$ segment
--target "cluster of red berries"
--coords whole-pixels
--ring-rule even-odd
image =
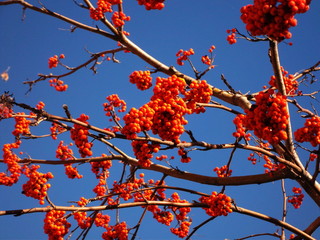
[[[153,211],[153,218],[155,218],[158,222],[163,224],[167,226],[170,226],[172,221],[174,220],[174,216],[170,211],[166,211],[162,210],[159,208],[156,209],[159,211]]]
[[[71,150],[68,145],[63,145],[64,142],[62,141],[61,140],[57,148],[56,153],[56,158],[60,158],[59,159],[64,161],[67,160],[74,159],[73,154],[72,148]],[[70,146],[74,145],[71,142]]]
[[[181,157],[180,161],[183,163],[189,163],[192,159],[187,155],[187,151],[183,148],[179,148],[178,153],[179,157],[180,155]]]
[[[297,21],[295,18],[295,14],[302,13],[306,12],[309,8],[310,0],[255,0],[253,5],[251,4],[245,6],[241,8],[241,19],[246,25],[246,29],[254,36],[263,35],[267,35],[274,40],[281,41],[286,38],[287,39],[291,38],[292,34],[289,32],[289,28],[297,25]]]
[[[253,165],[255,165],[257,161],[257,158],[255,158],[255,154],[254,153],[250,153],[249,157],[247,159],[252,162]]]
[[[38,102],[37,106],[36,104],[36,109],[41,110],[45,107],[45,102],[44,104],[41,100],[40,102]]]
[[[220,167],[216,167],[212,170],[215,172],[216,172],[217,176],[220,177],[227,177],[231,176],[232,172],[231,168],[230,170],[229,167],[226,165],[223,166],[219,168]]]
[[[111,240],[115,239],[120,240],[126,240],[128,239],[128,235],[129,231],[126,222],[122,222],[120,223],[119,223],[114,226],[109,226],[105,229],[108,230],[102,234],[102,238],[105,240]]]
[[[102,176],[100,177],[99,178],[99,182],[95,187],[94,189],[93,187],[93,192],[96,193],[97,196],[101,196],[105,195],[107,190],[106,187],[106,181],[104,177]]]
[[[13,109],[12,111],[11,107],[7,106],[8,105],[4,103],[0,103],[0,120],[3,119],[12,117]]]
[[[65,82],[64,81],[57,79],[50,79],[49,82],[51,87],[54,87],[56,91],[62,92],[67,90],[68,89],[68,85],[63,83]]]
[[[114,12],[111,19],[114,26],[118,28],[118,27],[122,27],[125,23],[125,21],[130,21],[130,16],[126,16],[126,14],[122,12],[116,12],[118,11]]]
[[[189,207],[170,207],[170,208],[174,213],[175,216],[178,221],[183,221],[188,219],[187,215],[191,210],[191,208]],[[170,198],[168,199],[170,202],[181,203],[189,203],[187,202],[189,201],[180,199],[180,197],[178,193],[174,192],[171,196],[171,200]]]
[[[65,57],[65,55],[64,54],[60,54],[59,57],[57,55],[53,55],[55,56],[49,58],[48,61],[48,66],[50,69],[53,68],[57,67],[59,63],[59,59],[64,59]]]
[[[97,21],[103,18],[104,17],[104,13],[108,12],[112,12],[112,5],[109,0],[98,0],[97,3],[97,8],[90,8],[90,17],[95,20]]]
[[[65,131],[65,127],[64,129],[62,126],[55,122],[53,122],[51,127],[50,128],[51,135],[52,139],[56,140],[57,139],[57,135]]]
[[[46,174],[36,171],[41,167],[38,165],[32,165],[30,168],[26,167],[24,173],[29,179],[22,187],[23,188],[23,192],[27,197],[31,197],[37,199],[42,206],[44,204],[44,200],[47,195],[47,190],[52,186],[48,183],[48,180],[53,178],[53,174],[51,172],[45,173]]]
[[[303,195],[302,192],[301,188],[293,187],[292,191],[294,194],[293,196],[289,196],[288,198],[288,202],[292,204],[296,209],[300,208],[301,205],[304,197],[304,193]]]
[[[192,113],[197,113],[197,114],[205,112],[205,108],[200,106],[197,106],[197,103],[209,103],[211,99],[211,96],[213,92],[211,87],[209,85],[205,80],[199,80],[201,81],[196,81],[192,82],[189,86],[191,90],[184,92],[185,97],[183,99],[187,104],[187,108],[191,109]]]
[[[95,161],[90,162],[91,166],[91,171],[95,174],[97,178],[99,178],[108,174],[108,169],[110,169],[112,165],[112,161],[110,160],[104,160],[106,161],[93,162]],[[106,154],[102,154],[101,158],[102,157],[106,157],[107,156]]]
[[[159,10],[163,9],[165,5],[164,4],[163,2],[166,0],[137,0],[139,5],[144,5],[146,10],[155,10],[155,9]]]
[[[79,152],[83,158],[88,156],[92,156],[92,153],[91,148],[93,144],[88,142],[88,132],[89,134],[87,127],[76,124],[74,124],[74,127],[70,130],[71,136],[71,138],[75,143],[78,148]],[[82,122],[87,123],[89,123],[87,121],[89,118],[90,117],[84,114],[80,114],[82,115],[76,119]]]
[[[297,80],[292,80],[294,79],[294,75],[290,74],[288,76],[288,71],[284,70],[284,69],[282,66],[281,69],[285,86],[286,90],[286,95],[292,95],[297,93],[298,88],[298,84]],[[276,83],[276,77],[274,76],[273,75],[270,79],[269,84],[274,87],[277,88]]]
[[[73,155],[73,151],[70,149],[68,145],[63,145],[63,141],[60,141],[60,142],[56,151],[56,157],[64,161],[74,159]],[[64,164],[65,168],[65,174],[66,174],[68,178],[72,179],[77,178],[79,179],[83,177],[83,176],[79,174],[76,167],[72,167],[72,164]],[[74,144],[70,143],[70,147],[71,146]]]
[[[230,45],[231,43],[231,45],[236,43],[237,42],[236,35],[236,31],[238,31],[234,28],[230,30],[228,28],[227,32],[229,35],[227,36],[227,40]]]
[[[15,148],[19,148],[21,143],[21,141],[16,141],[15,143],[5,144],[4,145],[2,151],[3,149],[3,161],[7,166],[7,171],[5,172],[0,172],[0,185],[11,186],[16,183],[19,179],[22,171],[21,172],[21,167],[18,163],[20,159],[17,155],[13,153],[12,149]],[[7,174],[10,173],[10,175]]]
[[[25,117],[18,115],[25,115],[25,113],[21,112],[23,113],[17,113],[18,116],[15,117],[15,128],[12,132],[12,134],[16,137],[20,136],[21,135],[29,135],[30,133],[30,125],[31,121],[26,119]]]
[[[94,222],[97,227],[100,227],[107,228],[110,221],[110,216],[108,215],[103,215],[103,214],[99,212],[98,214],[97,212]]]
[[[233,136],[237,138],[242,137],[244,137],[248,142],[250,139],[251,134],[246,132],[248,131],[247,130],[244,124],[244,123],[246,119],[246,115],[242,114],[239,114],[234,118],[233,123],[235,124],[236,128],[236,132],[233,133]]]
[[[115,110],[115,108],[120,108],[116,111],[121,112],[125,112],[126,110],[126,103],[123,99],[122,101],[117,94],[113,94],[108,96],[105,98],[109,101],[103,104],[104,110],[106,112],[105,115],[109,117],[113,117],[116,121],[119,121],[121,119],[116,115]],[[110,121],[113,121],[113,119],[110,119]]]
[[[245,136],[245,129],[249,130],[253,130],[255,135],[260,138],[266,140],[271,144],[276,144],[283,140],[287,140],[287,135],[286,131],[289,116],[286,105],[286,96],[279,93],[275,93],[274,90],[269,90],[265,92],[260,92],[256,97],[256,103],[249,110],[245,110],[246,115],[238,115],[234,122],[237,127],[237,132],[232,135],[237,136]]]
[[[200,197],[199,201],[202,203],[207,204],[208,206],[208,208],[204,208],[204,209],[209,216],[226,216],[230,213],[232,212],[232,199],[224,194],[215,192],[212,192],[211,196],[208,197],[204,196]]]
[[[263,158],[265,162],[265,164],[263,165],[266,169],[265,168],[265,173],[269,173],[272,174],[272,172],[282,169],[286,168],[285,167],[285,165],[280,163],[276,163],[271,160],[268,156],[264,155],[263,154]]]
[[[176,54],[177,60],[177,64],[181,66],[184,65],[184,61],[187,61],[188,60],[190,55],[194,55],[194,51],[191,47],[189,50],[184,50],[180,49]]]
[[[196,105],[196,102],[205,103],[209,103],[212,90],[205,80],[193,83],[190,86],[190,91],[186,91],[187,84],[183,79],[174,75],[167,78],[158,77],[156,80],[156,84],[153,90],[154,95],[151,97],[151,101],[144,105],[139,109],[132,108],[128,114],[124,116],[125,125],[122,130],[122,133],[126,135],[128,139],[134,139],[139,132],[152,130],[153,134],[158,134],[162,139],[176,142],[180,142],[179,137],[184,131],[184,126],[189,122],[183,117],[188,114],[204,112],[204,108]],[[183,99],[180,94],[184,95]]]
[[[159,99],[149,102],[149,104],[155,111],[152,128],[152,133],[157,134],[164,140],[172,141],[178,143],[180,142],[179,138],[184,131],[184,126],[189,122],[183,116],[191,113],[191,110],[187,108],[186,104],[184,100],[180,98],[173,98],[168,99]]]
[[[311,152],[309,159],[311,161],[313,161],[318,158],[318,154],[312,153]]]
[[[153,118],[155,111],[147,104],[146,104],[139,108],[140,109],[133,108],[124,116],[123,120],[125,121],[125,125],[122,129],[121,132],[129,139],[133,139],[137,137],[137,133],[139,133],[143,131],[150,131],[153,124]]]
[[[189,229],[192,222],[190,221],[181,221],[183,222],[179,222],[179,227],[177,228],[171,228],[170,231],[174,234],[181,238],[182,238],[186,237],[189,233]]]
[[[134,178],[134,180],[129,182],[127,182],[120,184],[116,181],[114,181],[113,187],[113,191],[111,192],[118,194],[120,198],[124,199],[126,201],[133,198],[132,191],[136,190],[140,188],[143,183],[144,185],[144,179],[142,178]]]
[[[51,240],[63,240],[65,235],[69,232],[69,227],[70,229],[71,225],[64,216],[65,216],[65,211],[56,210],[52,210],[48,212],[47,211],[44,221],[44,232],[48,235],[48,239]]]
[[[150,167],[151,163],[151,158],[153,157],[153,153],[157,153],[159,151],[160,147],[160,145],[158,144],[149,144],[148,141],[143,141],[135,140],[131,143],[135,155],[138,160],[138,164],[143,167]]]
[[[87,213],[84,211],[77,211],[73,213],[73,216],[75,220],[76,220],[78,225],[81,229],[85,229],[90,227],[92,223],[92,221],[91,217],[87,217]],[[83,197],[82,196],[78,202],[77,201],[78,206],[82,207],[87,205],[88,204],[88,200]]]
[[[294,132],[295,140],[299,142],[310,142],[313,147],[315,147],[320,144],[320,118],[319,116],[315,116],[307,119],[306,120],[304,124],[304,127],[298,129]]]
[[[150,88],[152,85],[152,78],[150,72],[151,71],[135,71],[130,74],[129,79],[130,83],[136,84],[137,88],[141,90],[145,90]]]

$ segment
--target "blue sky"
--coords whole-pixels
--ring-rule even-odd
[[[74,117],[86,112],[90,117],[90,123],[99,127],[109,127],[110,123],[104,115],[102,105],[108,95],[116,93],[127,102],[128,107],[139,107],[148,101],[152,91],[140,92],[128,80],[128,76],[135,70],[146,70],[147,64],[131,54],[121,53],[115,55],[122,63],[105,62],[98,66],[98,73],[94,74],[87,68],[63,80],[70,86],[67,92],[59,93],[49,86],[49,82],[40,82],[27,94],[28,87],[21,82],[36,79],[38,73],[62,73],[62,68],[48,69],[47,59],[55,54],[65,53],[64,63],[70,66],[76,66],[87,60],[89,56],[86,50],[94,52],[116,48],[116,44],[110,40],[78,29],[72,33],[68,30],[70,26],[62,21],[27,10],[23,12],[21,6],[0,6],[0,73],[10,66],[8,82],[0,81],[0,90],[13,93],[17,102],[24,102],[33,106],[41,100],[46,103],[46,110],[51,114],[64,115],[62,105],[67,104]],[[194,48],[196,54],[193,58],[195,65],[201,68],[200,57],[206,54],[211,45],[215,45],[215,68],[203,78],[216,87],[226,88],[219,78],[223,73],[234,88],[244,93],[260,91],[268,82],[272,72],[267,53],[269,45],[265,42],[251,43],[240,39],[236,45],[229,45],[226,40],[226,30],[235,27],[241,32],[245,32],[244,26],[240,19],[240,8],[251,1],[219,0],[186,1],[180,0],[166,1],[166,7],[161,11],[146,11],[134,1],[125,1],[124,10],[133,19],[126,24],[126,30],[131,33],[130,39],[151,55],[168,65],[172,65],[184,73],[193,76],[192,70],[186,65],[182,67],[176,65],[176,52],[180,49]],[[292,74],[317,63],[320,55],[319,1],[313,1],[310,10],[305,14],[297,16],[298,26],[291,30],[293,46],[282,43],[279,47],[282,66]],[[226,218],[221,216],[197,232],[193,239],[232,239],[256,233],[274,232],[277,228],[270,224],[235,213]],[[234,198],[239,206],[258,211],[274,217],[281,218],[281,190],[280,181],[268,184],[242,187],[227,187],[227,194]],[[69,201],[76,201],[81,197],[93,197],[91,190],[96,184],[96,180],[85,166],[79,166],[80,173],[87,173],[85,178],[78,180],[70,180],[65,177],[61,168],[42,166],[41,171],[52,171],[55,176],[49,194],[52,200],[58,205],[69,205]],[[232,142],[233,116],[220,110],[208,109],[205,115],[190,116],[187,128],[193,130],[197,138],[212,143]],[[43,213],[16,217],[10,216],[0,217],[0,239],[46,239],[42,226]],[[189,165],[178,165],[185,170],[214,176],[213,167],[225,165],[231,152],[229,151],[191,153],[192,161]],[[18,184],[10,188],[1,186],[0,210],[26,208],[39,206],[37,200],[28,198],[20,193],[24,178]],[[50,139],[38,139],[24,142],[20,149],[33,158],[55,159],[55,152],[58,142]],[[318,208],[307,196],[302,207],[296,210],[289,206],[288,222],[302,229],[320,213]],[[86,10],[79,8],[71,1],[42,1],[48,8],[93,26],[98,23],[90,19]],[[138,239],[158,240],[163,239],[177,239],[170,233],[169,228],[155,222],[149,214],[149,219],[144,221]],[[239,151],[235,156],[232,166],[235,175],[264,172],[262,163],[252,166],[246,159],[249,153]],[[13,120],[0,121],[0,145],[12,141]],[[204,186],[168,178],[167,182],[175,186],[189,186],[204,192],[220,191],[220,187]],[[121,215],[132,227],[141,214],[141,209],[123,211]],[[207,218],[201,208],[190,212],[195,226]],[[31,129],[34,134],[47,134],[50,124],[44,124],[38,128]],[[121,166],[115,163],[111,171],[112,179],[118,179],[121,173]],[[107,152],[105,146],[96,144],[94,154],[98,156]],[[132,155],[130,145],[123,141],[114,141],[123,149]],[[103,231],[93,229],[87,239],[98,239]],[[298,127],[304,121],[294,116],[294,127]],[[146,179],[160,177],[145,170]],[[296,183],[288,181],[286,184],[288,193]],[[66,143],[71,141],[67,134],[61,137]],[[312,91],[319,89],[319,84],[313,84]],[[309,107],[311,102],[307,99],[304,106]],[[320,238],[319,230],[313,237]],[[320,109],[317,102],[315,108]],[[5,171],[2,165],[0,171]]]

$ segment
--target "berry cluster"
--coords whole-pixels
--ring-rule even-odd
[[[104,161],[94,162],[90,162],[91,166],[91,171],[95,174],[97,178],[99,178],[101,177],[109,174],[108,169],[110,169],[112,165],[112,161],[110,160],[106,160]],[[101,157],[106,157],[105,153],[104,155],[103,153]]]
[[[133,139],[137,137],[137,133],[139,133],[142,131],[147,131],[151,130],[151,126],[153,125],[153,118],[155,111],[147,104],[146,104],[139,108],[140,109],[133,108],[125,115],[123,119],[125,122],[125,126],[123,127],[121,132],[129,139]]]
[[[229,167],[226,165],[223,166],[219,168],[220,167],[216,167],[212,170],[215,172],[216,172],[217,176],[220,177],[227,177],[231,176],[232,172],[231,168],[230,170]]]
[[[294,132],[295,140],[299,142],[310,142],[313,147],[315,147],[320,144],[320,117],[318,116],[314,116],[314,117],[306,119],[305,124],[304,122],[304,127],[298,129]]]
[[[125,125],[122,130],[122,133],[127,136],[128,139],[133,139],[142,131],[147,131],[152,130],[153,134],[157,134],[164,140],[174,141],[175,142],[180,143],[179,137],[184,131],[184,126],[189,122],[183,117],[188,114],[204,112],[204,108],[197,106],[196,102],[207,103],[210,101],[210,95],[212,94],[212,90],[205,80],[193,83],[190,86],[190,91],[186,91],[187,84],[183,79],[174,75],[167,78],[158,77],[156,80],[156,84],[153,90],[154,95],[152,96],[150,101],[139,109],[132,108],[128,114],[124,116]],[[180,94],[184,95],[183,99]]]
[[[12,149],[15,148],[19,148],[21,143],[20,141],[16,141],[15,143],[5,144],[4,145],[2,151],[3,149],[3,161],[7,166],[7,171],[5,172],[0,172],[0,185],[11,186],[17,182],[18,181],[22,171],[21,167],[18,163],[20,159],[17,155],[13,153]],[[9,171],[10,175],[7,175]]]
[[[38,102],[37,106],[36,104],[36,109],[41,110],[45,107],[45,102],[44,104],[41,100],[40,102]]]
[[[71,225],[66,219],[64,216],[66,211],[52,210],[48,212],[47,211],[44,221],[44,232],[48,235],[48,239],[51,240],[63,240],[65,235],[69,232],[69,227],[70,229]]]
[[[53,178],[53,176],[51,172],[49,172],[45,174],[37,171],[40,167],[39,165],[33,165],[29,168],[25,166],[25,170],[24,174],[30,179],[21,187],[23,188],[23,192],[27,197],[31,197],[37,199],[42,206],[44,204],[44,200],[47,195],[47,190],[52,186],[48,183],[48,180]]]
[[[18,116],[14,118],[15,120],[15,128],[12,132],[12,133],[15,137],[19,137],[21,135],[29,135],[30,133],[30,125],[31,121],[26,119],[27,118],[20,116]],[[22,113],[17,113],[17,115],[24,115],[23,111]]]
[[[62,126],[55,122],[53,122],[51,127],[50,128],[51,135],[52,139],[56,140],[57,139],[57,135],[65,131],[65,127],[64,129]]]
[[[190,226],[192,222],[190,221],[183,221],[179,223],[179,227],[177,228],[171,228],[170,231],[174,234],[181,238],[183,238],[187,236],[188,235]]]
[[[149,144],[148,141],[143,141],[135,140],[131,143],[135,155],[138,160],[138,164],[143,167],[150,167],[151,163],[152,163],[150,159],[153,157],[153,153],[157,153],[159,150],[160,149],[160,145],[158,144]]]
[[[181,66],[184,65],[184,61],[187,61],[188,60],[190,55],[194,55],[194,51],[191,47],[189,50],[184,50],[180,49],[176,54],[177,60],[177,64]]]
[[[184,148],[179,148],[178,153],[179,157],[180,155],[181,157],[180,161],[183,163],[188,163],[192,160],[189,156],[188,158],[187,152],[188,153]]]
[[[57,79],[50,79],[49,82],[51,87],[54,87],[56,91],[62,92],[67,90],[68,89],[68,85],[63,83],[65,82],[64,81]]]
[[[59,63],[59,59],[64,59],[65,57],[65,55],[64,54],[60,54],[59,58],[57,55],[53,55],[55,56],[49,58],[48,61],[48,66],[50,69],[53,68],[57,67]]]
[[[142,184],[144,184],[144,179],[142,178],[135,178],[133,181],[120,184],[118,182],[114,181],[113,188],[113,193],[119,194],[119,197],[125,200],[126,201],[133,198],[132,191],[139,189]]]
[[[232,212],[232,202],[231,204],[232,199],[224,194],[215,192],[212,192],[211,196],[207,197],[203,196],[199,199],[200,202],[208,205],[208,208],[204,208],[206,212],[209,216],[226,216],[230,213]]]
[[[97,21],[103,18],[104,17],[104,13],[108,12],[112,12],[112,5],[109,0],[98,0],[97,3],[97,8],[90,8],[90,16],[92,19]]]
[[[186,103],[187,101],[187,106],[190,110],[191,108],[192,113],[197,113],[197,114],[205,112],[205,108],[200,106],[197,106],[197,103],[209,103],[211,99],[212,92],[212,88],[209,85],[205,80],[201,80],[196,82],[197,81],[192,82],[189,86],[190,90],[184,93],[185,97],[183,99]]]
[[[150,88],[152,85],[152,78],[150,74],[150,71],[135,71],[130,74],[129,79],[130,83],[136,84],[137,88],[141,90],[145,90]]]
[[[118,111],[119,112],[125,112],[126,110],[126,103],[123,99],[122,101],[117,94],[113,94],[108,96],[105,98],[109,101],[103,104],[104,110],[106,113],[105,115],[109,117],[110,117],[114,118],[109,120],[112,121],[114,120],[118,121],[121,119],[116,115],[115,111],[115,108],[119,108]]]
[[[289,28],[297,25],[297,21],[295,18],[295,14],[302,13],[306,12],[309,8],[310,0],[255,0],[254,4],[250,4],[245,6],[241,8],[241,19],[246,25],[246,29],[254,36],[263,35],[267,35],[274,40],[281,41],[286,38],[287,39],[291,38],[292,34],[289,32]]]
[[[294,79],[294,75],[290,74],[288,76],[288,71],[285,71],[283,67],[281,67],[281,69],[285,86],[286,88],[286,95],[292,95],[297,93],[298,88],[298,84],[297,80],[292,80]],[[274,87],[277,88],[276,83],[276,77],[274,76],[273,75],[270,79],[269,84]]]
[[[118,11],[114,12],[111,19],[114,26],[118,28],[123,26],[125,23],[125,21],[130,21],[130,16],[126,16],[126,14],[122,12],[116,12]]]
[[[285,167],[285,165],[280,163],[281,164],[273,162],[268,156],[264,155],[263,154],[263,158],[265,162],[265,164],[263,165],[266,169],[265,168],[265,173],[269,173],[272,174],[272,172],[282,169],[286,168]]]
[[[75,143],[78,148],[79,152],[83,158],[88,156],[92,156],[92,153],[91,148],[93,144],[88,142],[88,132],[89,134],[87,127],[76,124],[74,124],[74,127],[70,130],[71,136],[71,138]],[[84,114],[80,114],[82,115],[76,119],[82,122],[87,123],[89,123],[87,121],[89,118],[90,117]]]
[[[174,213],[175,216],[178,221],[184,221],[188,219],[187,215],[191,210],[191,208],[189,207],[179,207],[181,208],[175,207],[170,207],[170,208]],[[170,198],[168,199],[170,202],[181,203],[186,203],[189,201],[180,199],[180,197],[178,193],[174,192],[171,196],[171,200]]]
[[[247,130],[244,124],[244,123],[246,119],[246,115],[242,114],[239,114],[234,118],[233,123],[235,124],[236,128],[236,132],[233,133],[233,136],[237,138],[244,137],[248,142],[250,139],[251,134],[246,132]]]
[[[184,131],[184,126],[189,122],[183,116],[191,113],[191,110],[187,108],[186,104],[184,100],[180,98],[172,98],[166,99],[161,99],[159,98],[150,102],[149,103],[151,107],[155,110],[154,118],[152,128],[152,133],[157,134],[164,140],[172,141],[178,143],[180,142],[179,138]]]
[[[83,211],[76,211],[78,212],[74,212],[73,215],[74,219],[77,221],[78,225],[81,229],[85,229],[90,227],[92,223],[92,221],[91,217],[87,217],[87,213]],[[82,196],[78,202],[77,201],[78,206],[82,207],[87,205],[88,204],[88,200],[83,197]]]
[[[155,9],[159,10],[163,9],[165,5],[164,4],[163,2],[166,0],[137,0],[139,5],[144,5],[146,10],[155,10]]]
[[[266,140],[271,144],[276,144],[283,140],[287,140],[287,135],[286,131],[289,116],[286,105],[286,96],[274,92],[274,90],[269,90],[265,92],[260,92],[256,97],[256,103],[249,110],[245,110],[246,114],[245,116],[238,115],[234,121],[237,125],[238,128],[236,133],[232,134],[235,136],[245,136],[245,129],[249,130],[253,130],[255,135],[260,138]]]
[[[288,197],[288,202],[292,204],[296,209],[300,208],[301,205],[304,197],[304,193],[303,195],[302,192],[301,188],[293,187],[292,192],[295,194],[292,196]]]
[[[106,179],[105,181],[104,177],[100,176],[102,177],[99,177],[99,182],[95,187],[94,189],[93,187],[93,192],[96,193],[97,196],[101,196],[105,195],[107,190],[106,187]]]
[[[120,223],[119,223],[114,226],[109,226],[105,229],[108,230],[102,234],[102,238],[105,240],[110,240],[114,239],[121,240],[126,240],[128,239],[128,235],[129,231],[126,222],[122,222]]]
[[[237,42],[236,37],[236,29],[234,28],[230,30],[228,28],[227,32],[229,35],[227,36],[227,40],[230,45],[235,44]]]
[[[108,215],[104,215],[101,213],[97,213],[95,218],[94,222],[97,227],[100,227],[107,228],[110,221],[110,216]]]
[[[4,103],[0,103],[0,120],[3,119],[12,117],[13,110],[8,105]]]
[[[57,148],[56,153],[56,158],[60,158],[59,159],[64,161],[67,160],[74,159],[73,154],[72,148],[71,150],[68,145],[63,145],[64,142],[62,141],[61,140]],[[69,145],[72,146],[72,144]]]
[[[311,161],[313,161],[318,158],[318,155],[314,153],[311,153],[309,159]]]
[[[247,159],[252,162],[253,165],[255,165],[257,161],[256,157],[255,159],[255,154],[254,153],[250,153],[249,157]]]

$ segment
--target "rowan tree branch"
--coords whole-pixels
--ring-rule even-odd
[[[71,212],[78,211],[82,212],[95,211],[99,211],[115,209],[130,208],[134,207],[154,205],[163,206],[181,207],[202,208],[206,208],[210,207],[206,204],[200,203],[180,203],[164,201],[149,201],[147,202],[137,202],[125,203],[113,205],[96,206],[84,207],[77,207],[55,206],[54,208],[50,206],[41,208],[22,209],[14,210],[6,210],[0,211],[0,216],[5,215],[14,215],[19,216],[23,214],[26,214],[40,212],[48,212],[52,210],[58,210]],[[315,238],[295,227],[287,223],[264,214],[236,206],[232,207],[233,212],[235,212],[257,218],[284,228],[298,235],[303,237],[305,239],[312,240],[316,240]]]

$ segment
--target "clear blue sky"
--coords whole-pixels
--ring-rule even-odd
[[[128,103],[128,107],[139,107],[148,101],[152,91],[141,92],[128,82],[128,75],[135,70],[143,70],[148,66],[138,58],[127,53],[116,54],[121,64],[106,62],[98,66],[98,71],[95,76],[89,69],[85,69],[63,80],[70,85],[67,92],[59,93],[49,86],[49,82],[40,82],[27,94],[28,86],[22,84],[23,81],[36,79],[38,73],[61,73],[62,69],[48,69],[47,61],[49,57],[62,53],[66,55],[65,63],[70,66],[77,66],[90,57],[86,51],[95,52],[115,48],[116,44],[110,40],[78,29],[71,34],[68,30],[70,26],[62,21],[27,10],[23,12],[21,6],[12,6],[0,7],[0,73],[10,66],[9,81],[0,81],[0,92],[9,91],[14,94],[17,102],[23,102],[35,106],[40,100],[46,102],[46,109],[50,114],[63,115],[62,104],[67,104],[75,118],[84,112],[90,116],[90,123],[102,128],[111,126],[104,116],[102,105],[108,95],[116,93]],[[210,84],[225,89],[219,75],[224,74],[235,89],[244,93],[260,91],[268,82],[272,72],[267,53],[268,49],[267,43],[250,43],[240,39],[236,45],[229,45],[226,40],[226,30],[235,27],[245,33],[245,28],[240,19],[240,8],[251,1],[230,0],[226,1],[210,0],[195,1],[173,0],[166,1],[166,7],[161,11],[146,11],[134,1],[124,1],[124,12],[133,19],[126,24],[126,30],[131,33],[130,39],[153,56],[168,65],[173,65],[181,71],[192,76],[192,71],[187,65],[183,67],[177,66],[175,54],[180,49],[193,48],[196,53],[193,58],[196,65],[201,67],[200,58],[207,53],[209,46],[215,45],[215,68],[204,77]],[[282,66],[292,74],[319,62],[320,50],[319,46],[320,38],[320,5],[319,1],[313,1],[309,12],[297,16],[298,26],[291,30],[293,46],[281,44],[279,48]],[[257,233],[274,232],[277,228],[271,224],[234,213],[227,217],[218,218],[198,231],[192,239],[204,240],[209,239],[217,240],[238,238]],[[274,217],[281,218],[281,190],[280,181],[269,184],[243,187],[239,188],[227,187],[227,194],[234,198],[239,206],[258,211]],[[58,205],[70,205],[69,201],[76,201],[82,196],[93,197],[91,190],[96,184],[96,178],[83,166],[79,167],[80,173],[87,175],[81,180],[66,179],[63,168],[42,166],[41,172],[52,171],[55,176],[48,196]],[[198,139],[212,143],[228,143],[233,141],[232,134],[234,127],[232,123],[233,116],[222,111],[209,109],[206,114],[189,117],[190,123],[186,129],[192,129]],[[43,213],[16,217],[10,216],[0,217],[0,239],[17,240],[28,239],[47,239],[42,229]],[[231,151],[197,152],[192,154],[193,160],[188,166],[176,164],[183,169],[214,176],[213,167],[225,165]],[[10,188],[0,186],[0,210],[27,208],[39,206],[38,201],[21,195],[21,185],[26,181],[23,177],[18,184]],[[35,159],[55,159],[55,150],[59,141],[40,139],[25,141],[20,149]],[[296,210],[289,206],[288,222],[303,229],[320,213],[319,209],[307,196],[301,208]],[[90,19],[86,10],[77,7],[71,0],[65,1],[42,1],[50,10],[58,12],[93,26],[98,23]],[[177,239],[168,228],[156,222],[149,214],[141,228],[138,239],[156,240],[169,239]],[[242,175],[250,173],[263,173],[262,162],[253,167],[247,159],[249,152],[239,152],[235,156],[232,166],[235,175]],[[12,141],[13,121],[0,121],[0,145]],[[203,192],[221,191],[219,187],[203,186],[168,178],[167,182],[175,186],[187,186]],[[122,220],[126,220],[130,226],[135,225],[142,209],[130,210],[121,212]],[[190,215],[194,222],[192,226],[196,226],[208,217],[202,210],[193,210]],[[50,125],[44,123],[41,127],[32,129],[32,134],[47,134]],[[99,239],[103,229],[93,228],[87,239]],[[120,165],[115,163],[111,171],[112,179],[118,179],[121,169]],[[93,152],[97,156],[108,152],[105,146],[97,144]],[[131,154],[130,146],[127,142],[119,141],[120,146]],[[146,179],[160,177],[145,170]],[[289,193],[296,183],[288,181],[286,185]],[[71,141],[66,133],[62,138],[66,143]],[[319,84],[312,87],[312,91],[319,89]],[[319,230],[313,237],[320,238]],[[4,171],[4,167],[0,165],[0,171]],[[295,118],[300,125],[302,120]],[[319,104],[314,107],[319,110]],[[266,237],[262,239],[274,239]]]

